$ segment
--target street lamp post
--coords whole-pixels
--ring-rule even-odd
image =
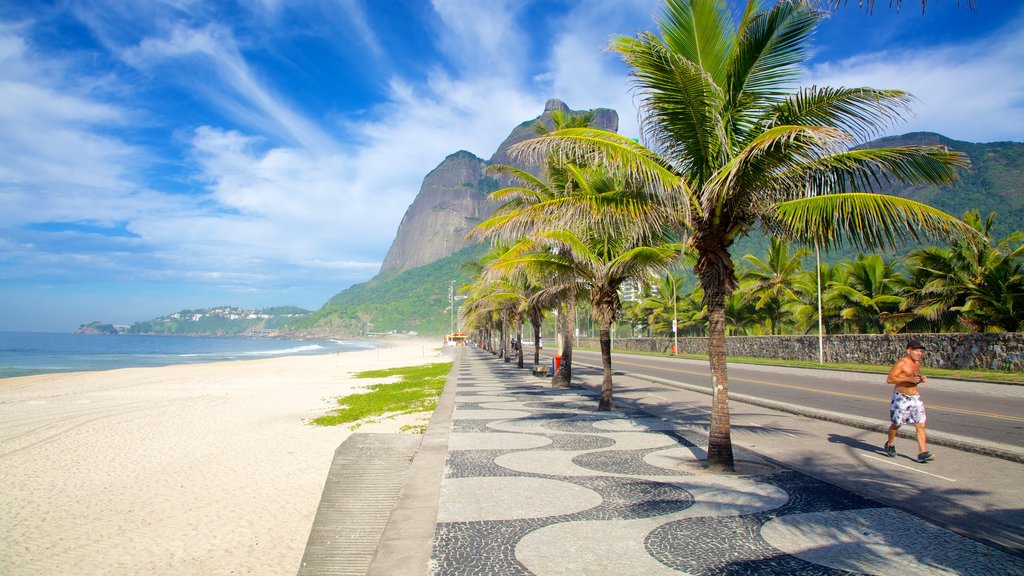
[[[677,278],[669,272],[672,279],[673,289],[673,323],[672,325],[674,342],[672,352],[673,352],[673,356],[678,354],[678,339],[677,316],[677,310],[678,306],[677,301],[677,288],[676,286]]]

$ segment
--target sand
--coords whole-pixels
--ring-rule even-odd
[[[373,382],[350,377],[356,371],[440,361],[437,342],[407,341],[379,350],[235,362],[45,375],[0,380],[0,575],[127,574],[152,575],[293,574],[297,571],[335,449],[353,432],[346,426],[325,428],[308,425],[308,420],[331,410],[334,399]],[[379,422],[359,428],[358,432],[398,432],[402,425],[428,419],[422,415]]]

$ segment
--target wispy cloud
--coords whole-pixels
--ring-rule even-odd
[[[137,45],[123,50],[122,57],[127,63],[142,69],[157,69],[156,73],[164,73],[162,65],[169,64],[168,71],[174,74],[186,91],[203,93],[210,102],[216,105],[228,116],[255,130],[266,131],[294,144],[314,150],[327,150],[334,147],[333,139],[314,122],[299,113],[257,78],[240,52],[230,29],[217,24],[209,24],[197,29],[178,24],[162,37],[145,39]],[[203,69],[204,64],[211,69],[219,81],[213,82],[195,71]]]

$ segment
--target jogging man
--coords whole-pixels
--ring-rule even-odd
[[[933,455],[926,449],[926,433],[925,428],[926,416],[925,409],[917,387],[928,379],[919,372],[925,347],[916,339],[910,339],[906,347],[906,355],[896,362],[888,374],[887,382],[894,385],[890,409],[890,425],[887,432],[888,438],[883,448],[889,457],[897,457],[894,442],[898,430],[903,424],[913,423],[916,429],[916,437],[919,449],[917,462],[924,463],[934,459]]]

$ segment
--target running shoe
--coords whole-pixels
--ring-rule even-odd
[[[917,463],[925,463],[933,460],[934,456],[928,451],[926,451],[919,454],[917,458]]]
[[[895,458],[897,455],[897,453],[894,445],[893,445],[888,442],[886,442],[883,447],[886,455],[891,458]]]

